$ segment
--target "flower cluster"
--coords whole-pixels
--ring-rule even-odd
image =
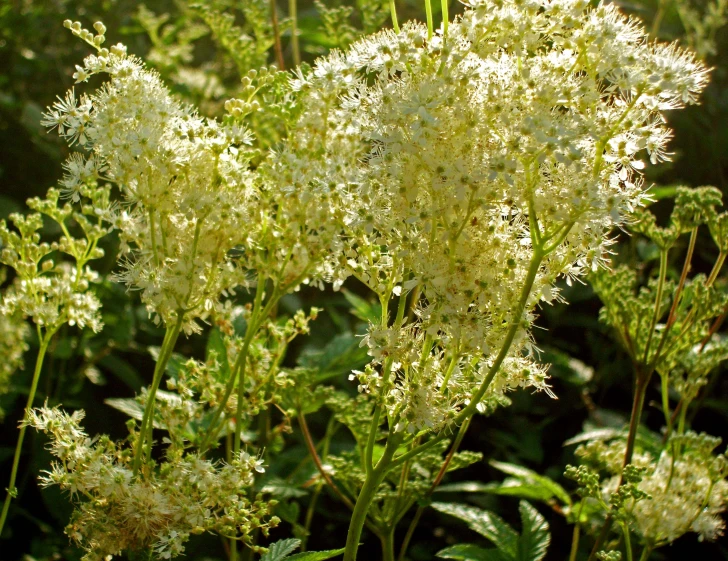
[[[392,377],[391,390],[402,396],[400,378],[416,390],[412,397],[435,408],[433,417],[445,419],[454,402],[468,402],[477,386],[431,386],[436,379],[452,380],[446,369],[500,363],[499,350],[505,348],[516,358],[531,347],[528,332],[536,303],[559,297],[553,282],[560,276],[574,277],[601,264],[609,242],[607,233],[641,203],[643,195],[637,172],[644,168],[643,157],[656,162],[667,158],[666,143],[670,136],[661,112],[694,102],[706,83],[706,67],[675,46],[649,43],[642,27],[609,4],[592,8],[586,0],[535,1],[531,2],[476,0],[468,3],[464,15],[430,38],[424,25],[409,22],[400,32],[383,31],[353,44],[345,54],[337,52],[319,61],[310,73],[300,73],[293,86],[301,98],[302,116],[292,134],[284,163],[302,178],[293,185],[310,186],[356,204],[345,207],[345,268],[387,302],[416,290],[416,330],[423,331],[421,360]],[[408,339],[413,326],[401,321],[392,326],[388,320],[374,327],[369,341]],[[384,366],[387,342],[371,355]],[[381,329],[402,330],[401,334],[380,338]],[[420,395],[425,384],[442,398]],[[440,349],[447,349],[445,360],[439,360]],[[332,205],[329,212],[339,213],[339,205]],[[436,361],[441,372],[432,376]]]
[[[180,453],[167,458],[158,471],[143,479],[135,478],[130,467],[131,454],[129,450],[105,437],[91,439],[79,425],[84,415],[79,411],[70,415],[56,408],[44,408],[31,411],[25,423],[51,437],[50,451],[58,459],[40,481],[45,485],[56,485],[70,494],[77,508],[65,532],[86,551],[85,561],[99,561],[127,550],[151,548],[159,560],[172,558],[184,553],[184,544],[192,534],[211,532],[248,541],[253,530],[260,529],[265,533],[277,524],[277,519],[268,517],[272,504],[258,496],[247,498],[247,492],[253,483],[255,472],[263,471],[259,460],[243,452],[229,464],[218,465],[197,455]]]
[[[119,231],[127,255],[119,278],[129,286],[142,291],[142,298],[150,310],[166,323],[182,318],[187,332],[197,329],[194,317],[207,317],[221,292],[241,282],[228,253],[233,247],[246,242],[247,230],[239,226],[248,222],[252,180],[248,168],[249,134],[244,127],[232,122],[224,124],[202,118],[173,98],[156,73],[146,69],[140,60],[127,54],[124,45],[101,49],[102,39],[91,41],[98,53],[87,57],[74,76],[79,83],[96,74],[108,74],[110,78],[96,93],[77,99],[72,90],[50,108],[43,122],[47,126],[55,129],[72,144],[77,143],[88,154],[74,153],[65,165],[67,174],[62,183],[66,197],[78,200],[78,189],[90,180],[103,180],[115,183],[128,201],[123,208],[103,209],[102,217]],[[66,23],[73,31],[81,25]]]
[[[4,313],[0,313],[0,395],[7,392],[10,382],[10,378],[15,371],[23,366],[23,356],[28,347],[26,340],[29,334],[29,327],[19,314],[11,315]],[[2,278],[2,271],[0,271],[0,278]]]
[[[103,252],[97,245],[100,239],[108,233],[96,220],[89,219],[88,214],[93,214],[92,206],[85,208],[83,213],[73,211],[70,205],[58,206],[60,193],[52,188],[45,199],[32,199],[27,202],[37,212],[26,216],[14,214],[9,217],[16,230],[10,229],[4,221],[0,221],[0,237],[3,247],[0,261],[15,270],[16,276],[12,284],[4,293],[0,311],[7,315],[17,314],[29,318],[40,328],[52,334],[64,323],[82,328],[88,327],[97,332],[102,328],[100,311],[101,303],[90,288],[92,284],[98,281],[98,274],[87,265],[88,261],[103,256]],[[58,222],[63,234],[58,241],[51,243],[41,242],[39,230],[43,227],[43,214]],[[67,225],[71,218],[83,231],[83,237],[77,238],[70,234]],[[101,206],[108,203],[108,190],[99,190],[95,195],[95,203]],[[67,261],[56,262],[51,254],[58,253],[69,255],[75,260],[74,264]]]
[[[630,524],[645,542],[657,547],[669,544],[688,532],[697,533],[701,539],[716,540],[723,532],[725,524],[720,515],[728,509],[728,461],[725,455],[714,455],[713,450],[721,443],[719,439],[703,433],[688,432],[671,437],[662,451],[655,454],[644,450],[635,454],[630,468],[641,473],[636,485],[643,498],[626,501],[621,507]],[[604,470],[609,476],[601,482],[601,498],[606,502],[611,502],[618,483],[625,478],[626,469],[622,467],[625,448],[625,441],[617,439],[608,443],[596,440],[578,448],[577,452],[587,463]],[[594,475],[592,488],[600,479]],[[587,470],[584,465],[579,470]]]

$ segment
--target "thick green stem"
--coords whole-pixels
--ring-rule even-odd
[[[145,443],[149,445],[146,450],[146,455],[147,461],[151,456],[154,408],[155,402],[155,396],[181,330],[184,319],[184,313],[178,311],[177,321],[171,326],[168,325],[163,343],[155,367],[152,384],[147,395],[147,400],[135,449],[133,462],[132,466],[134,475],[136,475],[141,465],[142,454],[144,453]]]
[[[669,400],[669,378],[667,373],[661,375],[661,392],[663,415],[664,413],[666,424],[666,432],[664,438],[665,441],[672,431],[672,412],[670,411]]]
[[[15,450],[9,483],[0,519],[0,534],[2,533],[7,517],[11,501],[17,494],[17,490],[15,486],[17,478],[20,458],[26,430],[27,426],[23,423],[20,428]],[[33,405],[44,360],[50,341],[56,330],[50,330],[41,338],[39,350],[35,366],[34,373],[24,413],[24,420],[27,420],[28,415]]]
[[[631,542],[630,530],[626,524],[622,524],[625,546],[626,557],[626,561],[633,561],[633,554]]]
[[[395,561],[394,548],[394,527],[390,528],[381,535],[382,553],[382,561]]]
[[[363,527],[366,521],[368,512],[378,488],[382,482],[391,464],[394,454],[402,440],[402,435],[397,434],[390,436],[382,456],[374,469],[367,474],[362,488],[357,499],[350,522],[344,555],[344,561],[355,561]]]

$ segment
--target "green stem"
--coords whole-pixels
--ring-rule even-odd
[[[720,252],[708,279],[706,282],[706,286],[710,287],[715,281],[725,261],[728,254],[723,252]]]
[[[387,531],[383,532],[381,537],[382,551],[382,561],[395,561],[394,548],[394,527],[392,527]]]
[[[419,506],[416,511],[414,516],[408,528],[401,546],[398,558],[398,561],[404,561],[409,544],[413,536],[415,530],[420,521],[421,517],[424,512],[424,507]]]
[[[623,464],[623,467],[631,463],[634,450],[634,446],[642,412],[644,404],[649,377],[638,372],[635,387],[635,393],[634,397],[627,442]]]
[[[604,136],[596,144],[596,157],[595,157],[593,174],[594,178],[598,177],[601,170],[601,166],[603,159],[603,153],[609,140],[613,137],[620,125],[625,120],[629,113],[634,107],[636,103],[643,93],[639,90],[632,98],[619,118]]]
[[[136,476],[141,465],[142,455],[145,448],[145,443],[149,443],[146,452],[146,457],[148,461],[151,456],[154,406],[155,404],[155,396],[181,330],[184,319],[184,314],[178,311],[177,320],[173,326],[167,326],[164,340],[155,367],[152,384],[147,395],[147,399],[133,458],[133,474]]]
[[[448,4],[448,0],[441,0],[442,15],[443,27],[443,35],[447,35],[448,26],[449,20]]]
[[[650,376],[649,374],[645,375],[638,369],[636,373],[635,391],[631,416],[625,456],[623,462],[623,467],[629,464],[632,458],[637,431],[644,403],[646,391]],[[607,536],[613,520],[613,516],[610,513],[605,520],[598,536],[591,551],[587,561],[593,561],[599,551]],[[622,477],[620,476],[618,487],[622,485]]]
[[[393,28],[396,33],[400,33],[400,28],[398,22],[396,7],[395,0],[390,0],[390,9]]]
[[[297,24],[297,0],[289,0],[289,15],[291,22],[291,44],[293,53],[293,57],[295,66],[299,66],[301,62]]]
[[[373,453],[376,441],[381,418],[381,414],[383,409],[382,405],[388,390],[388,381],[394,360],[392,358],[388,358],[385,362],[382,369],[382,378],[381,393],[379,396],[379,402],[375,407],[365,450],[365,469],[368,474],[373,470]],[[402,323],[406,306],[406,296],[400,294],[397,313],[394,325],[399,328]],[[381,297],[382,306],[381,325],[385,328],[389,325],[388,302],[388,297]]]
[[[14,456],[10,479],[0,519],[0,535],[2,533],[7,517],[11,501],[17,494],[17,490],[15,486],[17,478],[20,458],[22,451],[22,447],[27,427],[23,422],[20,428]],[[58,329],[48,330],[40,340],[39,352],[37,357],[32,381],[24,413],[24,420],[27,420],[28,415],[33,405],[36,393],[44,359],[51,339]]]
[[[577,517],[572,536],[571,551],[570,549],[569,561],[576,561],[576,560],[580,538],[580,523],[584,505],[584,499],[581,500]]]
[[[363,527],[367,518],[368,511],[374,499],[377,490],[392,463],[392,459],[402,439],[402,435],[394,434],[388,440],[383,455],[373,470],[367,473],[365,480],[356,502],[349,526],[343,561],[355,561]]]
[[[622,524],[623,533],[624,537],[625,547],[627,561],[633,561],[633,553],[631,544],[631,540],[629,528],[626,524]]]
[[[661,388],[662,408],[666,423],[666,429],[665,440],[667,439],[672,431],[672,412],[670,411],[669,400],[669,377],[667,373],[661,375]]]
[[[428,500],[432,495],[441,482],[444,476],[468,429],[472,418],[468,418],[461,426],[450,450],[434,481],[424,499]],[[412,521],[409,526],[401,547],[399,552],[398,561],[403,561],[410,542],[414,532],[424,511],[423,507],[419,506]],[[408,509],[412,505],[406,505]]]
[[[433,16],[432,11],[431,0],[425,0],[426,16],[427,20],[428,36],[428,41],[432,40],[433,32]]]
[[[691,266],[691,262],[695,247],[697,238],[698,228],[696,227],[691,232],[688,248],[678,285],[674,295],[672,305],[669,312],[665,327],[661,336],[660,341],[653,357],[646,369],[650,374],[654,369],[660,360],[661,352],[667,340],[668,335],[677,318],[677,312],[689,270]]]
[[[652,551],[652,548],[648,543],[644,548],[640,557],[639,561],[647,561]]]
[[[665,11],[665,6],[666,0],[659,0],[658,8],[653,21],[650,32],[651,39],[658,39],[661,24]]]
[[[234,538],[229,538],[229,543],[230,551],[229,560],[232,561],[238,561],[238,555],[237,540]]]
[[[648,332],[648,338],[645,347],[643,362],[646,365],[649,361],[649,350],[653,337],[656,324],[659,318],[662,300],[662,295],[666,278],[668,251],[663,248],[660,253],[660,267],[657,291],[653,313],[650,326]]]
[[[226,386],[224,394],[210,422],[208,430],[199,448],[200,454],[204,454],[209,447],[218,430],[217,425],[231,395],[240,370],[245,366],[249,347],[262,321],[270,312],[277,301],[277,290],[275,290],[266,306],[261,310],[262,301],[266,279],[259,277],[256,288],[253,309],[247,325],[242,349],[239,353],[231,370],[231,374]]]

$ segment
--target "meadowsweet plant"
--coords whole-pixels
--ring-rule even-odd
[[[27,412],[32,408],[46,353],[53,337],[64,324],[99,331],[102,326],[100,314],[101,303],[90,288],[98,279],[98,275],[89,267],[89,262],[104,255],[97,243],[109,232],[96,215],[94,208],[102,209],[109,206],[109,188],[81,189],[88,202],[80,211],[75,211],[70,204],[60,204],[60,190],[50,189],[45,199],[31,198],[27,204],[36,212],[27,216],[11,214],[12,229],[5,221],[0,221],[0,239],[3,245],[0,261],[15,271],[16,276],[3,295],[0,310],[7,323],[12,318],[29,318],[35,326],[39,347],[26,408]],[[16,446],[10,478],[0,520],[0,528],[5,524],[12,498],[18,493],[15,487],[26,427],[22,425]],[[10,332],[5,344],[10,362],[6,362],[8,369],[18,365],[24,345],[24,327],[19,326]],[[56,223],[62,232],[58,240],[51,243],[41,242],[40,230],[43,226],[44,216]],[[77,238],[69,232],[69,224],[72,220],[82,234]]]
[[[244,75],[239,93],[225,103],[222,118],[204,117],[174,96],[158,75],[120,44],[106,48],[105,25],[65,21],[64,26],[94,49],[73,72],[76,85],[48,109],[42,121],[72,147],[59,188],[28,204],[37,214],[12,216],[13,228],[2,222],[3,262],[16,272],[2,299],[3,318],[28,317],[36,327],[40,348],[0,528],[12,499],[25,428],[46,432],[55,461],[40,483],[65,490],[76,509],[66,531],[92,561],[126,553],[168,559],[182,554],[191,535],[208,532],[224,538],[230,559],[286,559],[300,542],[279,540],[266,551],[258,542],[291,513],[279,508],[271,485],[260,485],[295,417],[319,477],[352,512],[342,550],[294,554],[290,559],[355,561],[365,526],[381,540],[383,561],[394,561],[397,524],[419,504],[399,551],[402,561],[423,510],[446,473],[481,461],[482,455],[458,450],[474,415],[509,405],[509,392],[525,387],[554,396],[532,335],[538,305],[562,299],[558,283],[593,275],[611,324],[617,325],[637,369],[635,415],[626,440],[591,442],[578,451],[585,465],[568,469],[584,498],[602,507],[605,531],[596,538],[596,556],[613,521],[622,527],[631,560],[630,531],[638,532],[648,553],[691,529],[708,538],[718,535],[725,501],[724,461],[713,455],[715,440],[687,431],[685,413],[713,366],[725,358],[722,341],[709,324],[726,305],[716,281],[726,254],[726,226],[715,190],[680,190],[671,226],[664,229],[646,211],[641,169],[669,158],[665,112],[695,103],[707,82],[707,68],[679,46],[650,42],[641,25],[613,6],[580,0],[470,0],[454,20],[443,1],[439,28],[427,0],[427,22],[399,23],[391,2],[392,27],[356,40],[342,23],[352,12],[319,6],[341,50],[284,74],[277,16],[253,29],[261,44],[234,34],[234,20],[195,7]],[[120,243],[112,280],[137,293],[152,320],[165,332],[148,385],[133,399],[112,399],[108,404],[130,415],[126,440],[89,436],[80,424],[84,414],[49,405],[32,409],[46,349],[62,324],[99,331],[101,303],[92,288],[98,277],[87,263],[103,255],[98,242],[113,230]],[[323,386],[312,369],[283,367],[290,344],[309,330],[318,308],[278,317],[279,306],[304,285],[339,288],[355,281],[372,294],[377,306],[363,305],[365,365],[347,372],[353,393]],[[447,558],[543,559],[549,542],[548,523],[530,504],[522,502],[520,534],[499,518],[502,534],[489,533],[480,519],[497,520],[484,511],[439,503],[436,509],[466,521],[497,547],[491,551],[466,543],[441,553]],[[605,274],[613,228],[628,226],[652,239],[661,251],[659,276],[646,292],[627,298],[636,283],[628,271]],[[721,251],[712,274],[687,280],[688,264],[674,290],[667,278],[668,252],[682,233],[691,232],[689,263],[700,224],[707,224]],[[667,429],[663,451],[633,454],[644,392],[654,371],[661,375]],[[304,416],[326,405],[333,429],[345,425],[354,440],[348,451],[317,446]],[[176,355],[180,338],[208,335],[206,357]],[[665,529],[658,512],[678,504],[688,514]],[[60,226],[58,241],[40,242],[44,215]],[[263,62],[273,43],[279,68],[248,69],[253,59]],[[374,27],[382,6],[362,2],[365,26]],[[291,4],[293,59],[299,63],[294,0]],[[22,350],[24,337],[18,327],[7,347]],[[668,389],[673,385],[682,398],[672,411]],[[159,26],[148,13],[141,15],[155,34]],[[667,472],[675,493],[661,486]],[[668,314],[664,300],[676,292]]]
[[[692,102],[706,83],[705,68],[676,47],[649,43],[640,27],[610,6],[589,7],[587,2],[473,2],[462,16],[435,33],[432,27],[410,22],[399,31],[385,31],[356,43],[345,53],[335,53],[298,78],[294,86],[304,97],[300,134],[306,145],[306,153],[327,166],[328,184],[355,193],[360,205],[352,210],[347,233],[351,243],[346,255],[348,269],[380,297],[383,320],[372,325],[365,340],[374,361],[358,378],[361,390],[371,398],[375,413],[365,442],[360,442],[365,478],[354,510],[345,559],[354,559],[369,505],[390,470],[406,470],[416,455],[450,436],[478,410],[496,404],[506,390],[521,386],[546,387],[544,371],[533,362],[529,332],[537,302],[557,298],[555,279],[598,269],[609,242],[607,233],[641,203],[642,190],[634,171],[644,168],[643,156],[655,162],[665,158],[668,133],[659,112]],[[373,453],[378,441],[384,442],[384,454],[375,462]],[[393,319],[387,309],[397,306]]]
[[[150,492],[165,484],[161,478],[172,467],[156,466],[151,457],[156,395],[179,334],[199,332],[201,322],[214,319],[220,326],[230,325],[232,308],[220,300],[233,294],[236,288],[255,288],[255,298],[242,338],[231,329],[214,369],[223,382],[221,392],[207,394],[210,410],[206,433],[195,440],[201,454],[208,450],[224,432],[232,394],[237,384],[233,415],[236,420],[231,464],[241,471],[254,457],[240,448],[244,415],[262,408],[248,392],[271,392],[278,362],[250,356],[261,328],[267,332],[268,353],[274,353],[276,339],[283,348],[306,325],[306,317],[298,317],[278,335],[266,319],[281,296],[327,273],[326,256],[342,243],[333,238],[329,224],[318,229],[315,217],[325,207],[316,196],[298,205],[281,205],[284,190],[253,175],[248,168],[250,136],[231,103],[231,115],[222,122],[201,118],[173,98],[155,73],[148,70],[121,45],[103,49],[104,24],[95,24],[96,35],[69,21],[64,25],[96,49],[73,74],[79,84],[95,74],[107,74],[111,79],[92,95],[77,98],[73,90],[51,107],[43,122],[84,151],[70,155],[60,194],[74,202],[80,200],[90,184],[101,180],[117,185],[122,201],[108,205],[109,187],[103,188],[106,203],[90,206],[99,221],[118,232],[121,242],[119,281],[140,292],[150,314],[167,330],[149,390],[142,396],[144,409],[138,429],[132,427],[131,449],[121,468],[130,470],[132,484],[142,480],[146,486],[128,488],[113,497],[104,497],[102,503],[81,501],[80,518],[145,489]],[[156,514],[162,522],[149,522],[149,532],[124,531],[124,525],[115,523],[113,510],[104,514],[105,522],[71,533],[88,549],[90,558],[146,547],[178,554],[192,529],[204,527],[189,521],[174,529],[174,541],[167,532],[170,520],[180,518],[175,510]],[[249,521],[259,519],[247,509],[216,532],[235,540],[249,537]],[[45,410],[35,426],[44,429],[55,410]],[[243,472],[231,489],[234,493],[252,479]],[[150,516],[143,501],[136,504],[138,518]],[[174,462],[187,462],[190,455],[173,453]],[[257,530],[275,524],[275,519],[252,526]],[[61,478],[47,480],[69,489]],[[63,433],[48,431],[56,441]],[[129,516],[128,505],[117,512]],[[220,510],[229,511],[233,506],[221,505]]]
[[[727,214],[719,211],[721,193],[713,187],[690,189],[679,187],[668,226],[659,226],[654,215],[646,209],[638,211],[629,229],[651,241],[659,255],[659,267],[645,278],[623,265],[609,274],[601,270],[594,275],[593,285],[604,304],[601,317],[614,331],[630,357],[634,370],[634,401],[628,431],[593,436],[590,441],[580,446],[577,453],[592,470],[589,474],[592,499],[597,500],[607,515],[592,556],[598,551],[614,521],[621,525],[628,554],[632,554],[629,533],[635,531],[642,543],[644,556],[657,547],[669,544],[687,532],[696,532],[701,539],[714,539],[722,534],[725,524],[721,516],[728,505],[726,490],[726,455],[713,452],[720,444],[719,438],[689,430],[688,415],[715,368],[728,357],[725,338],[717,332],[724,318],[728,303],[725,286],[718,278],[726,257],[725,223]],[[660,379],[660,402],[665,424],[662,436],[653,434],[637,440],[646,394],[655,373]],[[689,275],[700,230],[707,230],[718,251],[710,274]],[[680,276],[674,280],[667,278],[669,263],[679,248],[678,241],[688,233],[689,238]],[[620,494],[625,484],[636,483],[642,500],[626,501],[608,507],[605,502]],[[626,472],[640,469],[640,477],[630,482]],[[599,483],[599,472],[610,475]],[[575,477],[583,486],[585,477]],[[664,512],[676,512],[669,517]]]

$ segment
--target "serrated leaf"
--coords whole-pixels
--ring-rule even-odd
[[[525,501],[519,502],[519,509],[522,525],[522,531],[520,536],[517,541],[517,561],[540,561],[545,557],[551,538],[549,530],[549,526],[544,517],[531,505]]]
[[[452,492],[481,493],[488,493],[492,495],[498,495],[506,497],[515,497],[537,501],[547,502],[553,499],[554,495],[552,492],[540,485],[529,483],[524,483],[520,480],[512,477],[509,477],[501,483],[485,483],[477,484],[473,482],[469,484],[454,483],[452,488],[449,486],[443,489],[438,489],[438,491]]]
[[[260,561],[282,561],[288,557],[291,553],[301,545],[301,541],[297,539],[282,539],[268,546],[268,550],[260,559]]]
[[[293,525],[295,525],[300,515],[300,505],[294,501],[282,501],[275,505],[275,513],[280,519]]]
[[[437,556],[446,559],[452,559],[460,561],[508,561],[510,558],[506,556],[495,548],[487,549],[471,544],[458,544],[444,549],[437,553]]]
[[[571,505],[571,499],[569,494],[562,486],[551,479],[525,467],[515,464],[495,461],[491,461],[490,465],[496,469],[505,473],[513,476],[522,482],[523,492],[528,493],[534,493],[533,498],[539,500],[546,501],[554,497],[559,500],[563,505]],[[506,492],[501,494],[510,494],[514,496],[520,496],[514,491],[510,493]],[[543,493],[544,498],[539,498],[539,493]],[[525,494],[522,498],[528,498]]]
[[[287,561],[325,561],[342,554],[346,548],[342,548],[337,550],[332,550],[313,552],[304,552],[292,555],[285,560]]]
[[[465,505],[454,503],[433,503],[432,508],[465,521],[469,527],[493,543],[503,554],[514,560],[517,550],[518,535],[514,529],[494,513]]]

